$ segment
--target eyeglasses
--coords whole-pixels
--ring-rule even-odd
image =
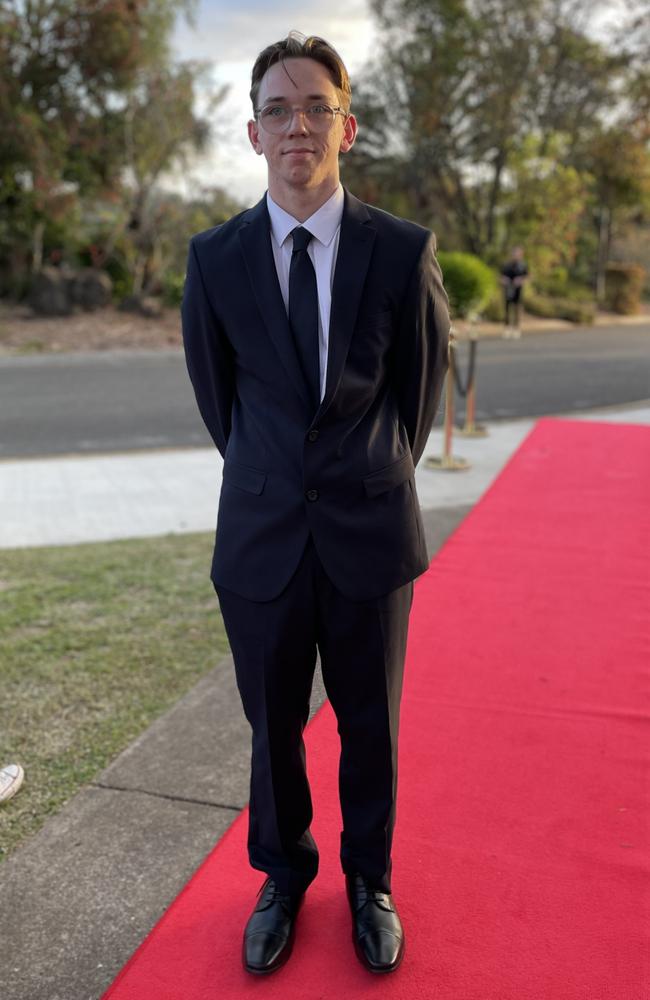
[[[348,116],[348,112],[339,107],[334,107],[324,104],[317,104],[304,108],[291,108],[285,105],[270,105],[255,109],[255,114],[264,130],[272,134],[280,134],[288,130],[296,112],[302,115],[305,123],[310,131],[323,133],[331,128],[337,115]]]

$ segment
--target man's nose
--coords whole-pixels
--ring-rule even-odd
[[[299,133],[305,134],[309,132],[307,121],[307,110],[296,108],[291,110],[291,117],[288,131],[289,135]]]

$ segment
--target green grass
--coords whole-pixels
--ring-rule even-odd
[[[16,760],[26,769],[25,783],[15,797],[0,807],[0,860],[32,833],[78,789],[89,782],[150,723],[180,697],[227,652],[228,647],[215,593],[208,577],[213,537],[209,533],[75,546],[2,551],[0,555],[0,766]]]

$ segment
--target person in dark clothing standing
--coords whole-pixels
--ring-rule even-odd
[[[522,288],[528,276],[528,269],[524,259],[523,250],[519,245],[512,249],[510,258],[501,269],[501,281],[504,291],[505,313],[505,324],[504,337],[520,338],[521,334],[521,314]]]
[[[317,652],[340,736],[341,866],[345,877],[357,956],[371,972],[393,972],[404,954],[404,933],[391,891],[391,845],[396,812],[398,720],[408,622],[415,578],[427,569],[428,559],[414,476],[436,413],[448,360],[449,317],[433,232],[362,203],[339,183],[339,157],[352,147],[356,133],[348,74],[337,52],[323,39],[292,34],[262,51],[253,68],[248,134],[254,150],[268,161],[268,191],[256,206],[191,240],[182,312],[186,360],[201,414],[224,461],[212,575],[230,644],[244,711],[253,731],[248,849],[250,865],[267,876],[244,932],[243,965],[250,974],[272,973],[289,958],[302,899],[318,871],[319,851],[310,830],[313,812],[303,742]]]

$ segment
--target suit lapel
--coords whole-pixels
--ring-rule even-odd
[[[261,315],[288,376],[305,405],[309,407],[309,399],[290,329],[279,283],[271,243],[269,217],[265,195],[258,204],[245,214],[239,234],[244,258],[252,287]]]
[[[316,415],[320,419],[328,408],[336,392],[342,375],[350,344],[373,248],[376,231],[370,224],[370,216],[364,204],[346,191],[332,291],[327,372],[325,394]]]

